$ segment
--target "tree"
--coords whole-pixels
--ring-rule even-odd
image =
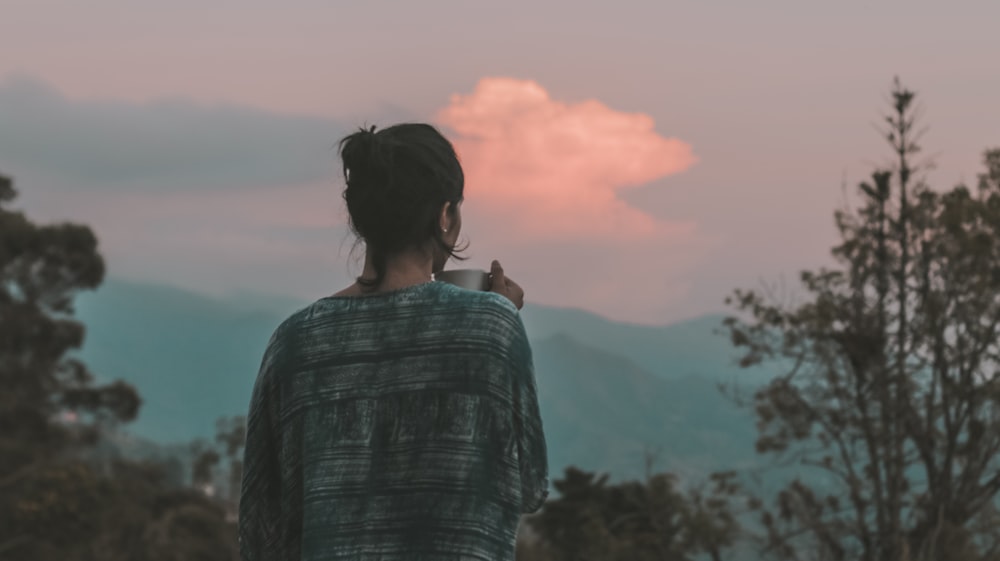
[[[831,251],[839,267],[800,274],[807,297],[797,303],[784,302],[763,292],[738,290],[726,301],[750,319],[728,318],[725,323],[734,345],[745,349],[744,367],[773,359],[792,367],[752,395],[759,433],[757,450],[811,471],[787,484],[761,513],[767,551],[778,558],[840,560],[994,559],[999,557],[993,529],[979,523],[995,519],[994,505],[1000,486],[1000,388],[998,375],[1000,310],[1000,149],[986,152],[977,192],[960,185],[945,193],[934,192],[917,175],[924,166],[913,161],[922,131],[915,130],[914,94],[896,82],[891,92],[892,111],[885,118],[884,134],[892,149],[893,163],[859,186],[861,205],[834,214],[842,241]]]
[[[228,469],[224,477],[226,489],[225,499],[229,515],[234,518],[238,516],[240,495],[241,493],[243,466],[243,451],[246,440],[246,416],[238,416],[218,418],[216,425],[217,429],[216,442],[221,447],[223,456],[228,460]]]
[[[99,424],[129,421],[137,415],[141,401],[133,388],[120,381],[98,387],[92,385],[93,377],[81,361],[66,356],[68,352],[80,348],[84,335],[84,327],[73,319],[72,299],[79,290],[96,288],[104,276],[104,263],[97,250],[97,239],[88,227],[75,224],[35,225],[21,213],[3,207],[16,196],[11,180],[0,175],[0,319],[0,381],[5,389],[0,402],[0,445],[8,468],[35,455],[58,449],[80,437],[82,442],[89,442]],[[73,414],[75,431],[58,422],[60,414]],[[29,443],[31,451],[22,448]]]
[[[192,482],[194,486],[215,497],[226,506],[228,514],[233,517],[237,516],[242,474],[242,452],[246,438],[246,416],[234,416],[232,417],[221,417],[216,420],[216,434],[214,444],[202,439],[196,439],[190,443],[189,448],[192,458]],[[219,465],[225,458],[227,465],[220,470]]]
[[[239,559],[235,524],[225,519],[223,506],[196,489],[171,487],[166,483],[162,466],[145,462],[115,462],[114,477],[101,481],[101,507],[94,514],[100,530],[80,548],[86,554],[80,555],[80,559],[99,559],[111,561],[173,561],[177,560],[232,561]]]
[[[73,319],[72,300],[77,291],[96,288],[104,276],[104,263],[97,250],[97,239],[88,227],[74,224],[40,226],[4,206],[17,195],[9,179],[0,175],[0,384],[4,388],[0,395],[0,559],[67,560],[237,560],[236,526],[225,519],[225,508],[195,490],[169,484],[167,467],[151,463],[122,461],[96,446],[111,427],[135,419],[142,401],[134,388],[120,381],[98,387],[84,364],[70,354],[83,344],[84,326]],[[229,437],[234,441],[238,436],[235,424]]]
[[[712,474],[709,485],[684,491],[678,489],[677,479],[669,473],[647,474],[645,482],[629,481],[607,486],[608,474],[598,476],[569,466],[562,480],[553,481],[561,497],[549,500],[539,512],[525,521],[539,539],[533,548],[524,543],[519,548],[521,557],[545,559],[552,561],[662,561],[694,559],[698,554],[706,554],[713,560],[721,560],[722,552],[733,546],[741,531],[729,500],[738,492],[733,473]]]
[[[0,395],[0,552],[34,541],[33,533],[51,531],[45,513],[60,517],[59,506],[48,499],[31,495],[38,477],[53,476],[59,462],[75,450],[95,442],[101,424],[132,420],[139,410],[140,398],[132,387],[120,381],[102,386],[93,385],[93,377],[80,361],[67,355],[83,343],[84,327],[72,319],[72,300],[77,291],[95,288],[102,280],[105,265],[97,250],[97,240],[89,228],[75,224],[37,225],[5,206],[17,196],[10,178],[0,176],[0,385],[5,389]],[[67,463],[65,478],[88,477]],[[28,528],[22,522],[28,519],[36,520],[38,525]],[[23,510],[33,509],[28,517]]]

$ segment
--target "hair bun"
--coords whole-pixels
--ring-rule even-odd
[[[341,144],[341,153],[345,178],[349,184],[354,182],[352,180],[370,177],[377,168],[377,155],[379,139],[375,133],[376,126],[372,125],[369,129],[362,128],[345,138]]]

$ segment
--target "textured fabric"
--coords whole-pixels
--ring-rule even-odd
[[[496,294],[466,290],[440,282],[430,282],[386,293],[321,299],[285,320],[276,330],[267,346],[252,394],[248,417],[239,522],[240,549],[243,560],[292,561],[348,560],[361,561],[513,560],[519,515],[539,510],[548,495],[548,466],[531,353],[521,317],[511,302]]]

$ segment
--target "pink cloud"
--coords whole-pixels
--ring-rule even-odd
[[[453,94],[449,105],[440,111],[436,119],[456,133],[452,137],[466,173],[467,197],[471,206],[488,211],[491,223],[499,221],[522,239],[564,241],[595,238],[631,241],[689,233],[694,225],[662,222],[620,199],[617,192],[686,170],[698,161],[689,145],[678,139],[664,137],[655,132],[653,119],[646,114],[619,112],[594,99],[571,104],[553,99],[537,82],[507,78],[483,78],[470,95]]]
[[[615,319],[657,324],[669,319],[690,293],[692,273],[713,249],[705,232],[695,232],[693,221],[669,222],[655,218],[656,208],[634,208],[620,197],[622,191],[687,169],[696,161],[688,144],[659,135],[650,116],[616,111],[597,101],[570,103],[555,100],[537,83],[507,79],[485,79],[471,94],[454,96],[437,120],[448,128],[467,172],[467,202],[463,209],[463,237],[471,243],[468,263],[452,263],[451,267],[488,267],[491,259],[500,259],[508,273],[524,287],[528,302],[584,308]],[[148,184],[146,189],[109,192],[81,188],[25,189],[25,200],[43,212],[30,214],[43,221],[70,219],[94,225],[113,276],[176,284],[214,295],[237,289],[294,295],[305,300],[329,294],[352,283],[361,263],[349,259],[353,240],[346,228],[346,210],[338,194],[342,185],[331,172],[331,181],[226,190],[177,190]],[[671,208],[674,216],[685,209]]]
[[[691,288],[691,272],[702,263],[718,240],[696,229],[694,220],[664,221],[622,199],[621,192],[687,170],[698,161],[689,144],[659,134],[650,115],[618,111],[594,99],[571,103],[553,99],[541,85],[532,81],[503,78],[483,78],[471,93],[455,95],[435,119],[448,130],[466,172],[466,203],[463,207],[463,236],[471,242],[468,262],[453,266],[487,268],[491,259],[500,259],[508,273],[524,287],[528,301],[587,309],[614,319],[653,324],[663,323],[682,305]]]

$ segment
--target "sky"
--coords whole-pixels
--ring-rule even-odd
[[[462,229],[470,260],[450,267],[487,267],[494,258],[525,288],[526,302],[585,309],[619,321],[662,325],[727,309],[722,300],[735,289],[780,282],[794,285],[798,271],[830,264],[829,249],[836,241],[832,212],[853,199],[854,187],[890,156],[877,130],[894,76],[915,91],[928,132],[921,143],[936,165],[924,177],[939,190],[976,179],[984,149],[1000,146],[998,2],[634,2],[395,2],[261,1],[175,2],[0,0],[0,172],[14,177],[19,207],[35,220],[84,222],[96,231],[112,277],[173,285],[211,295],[270,294],[310,301],[349,286],[363,264],[346,222],[335,142],[358,126],[422,120],[440,128],[458,150],[467,177]]]

